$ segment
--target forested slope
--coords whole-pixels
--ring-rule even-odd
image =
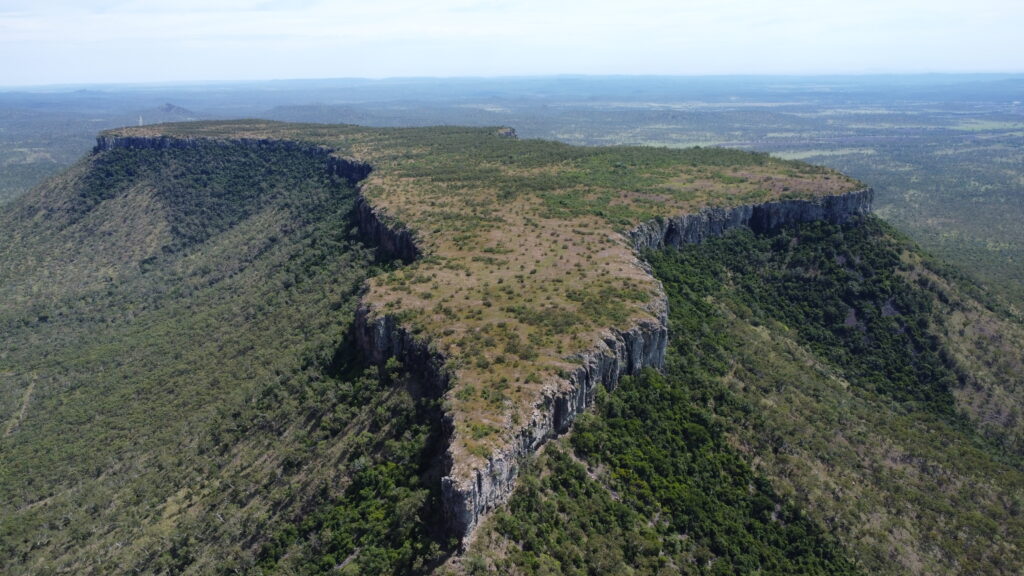
[[[578,423],[570,437],[539,457],[508,508],[489,522],[460,569],[471,573],[488,567],[510,573],[760,573],[1016,574],[1024,565],[1023,475],[1020,442],[1021,325],[984,304],[986,294],[928,258],[875,218],[851,227],[808,225],[761,237],[742,230],[706,243],[646,255],[670,295],[671,348],[664,376],[649,371],[600,399],[597,412]],[[996,426],[992,411],[1006,415]]]
[[[0,264],[0,379],[0,455],[0,571],[6,574],[87,573],[212,573],[276,563],[277,555],[265,544],[320,509],[325,518],[337,502],[352,500],[351,478],[373,473],[410,487],[405,500],[389,492],[380,498],[405,502],[413,516],[427,501],[414,470],[427,466],[419,454],[439,423],[434,402],[419,402],[416,388],[398,385],[400,369],[383,381],[374,369],[365,377],[346,340],[362,282],[377,269],[372,251],[351,234],[354,191],[343,179],[329,178],[321,159],[297,150],[212,145],[178,150],[113,150],[87,157],[66,174],[4,208],[0,220],[5,239]],[[410,530],[425,540],[423,524],[399,515],[404,531],[386,535],[385,549],[411,545]],[[290,562],[317,566],[332,550],[348,554],[369,535],[351,534],[352,546],[328,545],[311,560],[295,554]],[[355,505],[387,511],[380,500],[359,497]]]

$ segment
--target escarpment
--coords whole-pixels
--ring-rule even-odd
[[[785,200],[730,207],[707,207],[693,214],[686,214],[654,219],[638,226],[627,233],[637,250],[653,249],[701,242],[708,238],[720,235],[733,228],[746,227],[760,233],[772,231],[787,225],[816,221],[841,224],[870,212],[874,194],[870,187],[841,194],[808,199]]]
[[[510,442],[490,453],[482,463],[466,472],[448,474],[441,479],[447,526],[451,533],[463,539],[469,537],[483,516],[505,502],[512,493],[522,460],[542,447],[547,440],[568,432],[575,418],[593,404],[599,384],[611,391],[623,375],[635,375],[646,367],[659,369],[663,366],[668,340],[668,303],[661,286],[648,303],[655,320],[642,320],[626,330],[608,326],[603,337],[593,347],[569,360],[575,366],[548,386]],[[874,190],[866,188],[843,194],[807,200],[791,200],[727,208],[708,207],[695,214],[685,214],[647,221],[627,233],[637,251],[697,243],[739,227],[747,227],[757,232],[768,232],[787,225],[816,221],[844,223],[870,212]],[[448,359],[431,348],[428,342],[416,338],[393,316],[376,314],[365,306],[360,308],[357,319],[357,340],[369,359],[377,364],[395,356],[407,367],[422,375],[433,390],[443,394],[449,387]],[[419,255],[409,231],[403,228],[394,229],[380,221],[365,199],[360,199],[359,228],[371,232],[373,239],[391,256],[409,262]],[[449,449],[447,465],[458,471],[457,457]],[[636,261],[637,267],[647,269],[642,262]]]
[[[237,145],[253,148],[298,147],[323,159],[325,170],[357,186],[359,199],[354,211],[357,231],[383,255],[407,264],[370,279],[355,319],[356,342],[368,360],[380,364],[393,357],[421,379],[428,390],[444,399],[448,448],[441,488],[448,531],[462,540],[471,535],[483,515],[505,501],[513,490],[523,458],[570,428],[577,415],[593,403],[598,385],[612,389],[622,376],[663,365],[668,336],[666,293],[639,256],[641,250],[698,241],[742,225],[764,232],[791,223],[819,220],[843,222],[870,209],[871,191],[856,181],[820,168],[739,151],[706,149],[584,148],[548,142],[516,140],[509,129],[452,127],[392,129],[240,121],[131,128],[103,134],[96,151],[122,146],[155,147]]]
[[[459,538],[467,538],[484,514],[505,502],[513,490],[522,459],[538,450],[547,440],[568,431],[574,419],[594,402],[597,385],[611,390],[623,375],[637,374],[645,367],[662,368],[668,339],[667,314],[667,298],[660,292],[649,304],[654,319],[640,321],[625,330],[610,326],[592,348],[581,353],[568,361],[573,367],[548,385],[520,428],[515,430],[512,441],[489,454],[480,466],[459,473],[458,456],[449,449],[446,463],[450,472],[441,479],[448,529]],[[395,316],[379,313],[364,302],[356,314],[356,341],[369,361],[380,365],[392,356],[401,361],[404,367],[419,375],[430,390],[440,395],[449,390],[451,373],[446,364],[450,360],[430,346],[429,342],[412,334]],[[388,257],[410,261],[420,253],[407,229],[388,227],[365,200],[361,198],[357,214],[359,230],[367,232]]]
[[[364,239],[377,246],[382,255],[388,258],[401,260],[405,263],[409,263],[420,257],[421,253],[410,230],[400,227],[397,222],[389,225],[361,194],[356,200],[355,214],[357,225],[361,235]]]
[[[487,457],[483,465],[472,469],[469,474],[449,475],[441,479],[450,531],[464,539],[469,536],[484,514],[505,502],[514,488],[522,459],[537,450],[548,440],[568,431],[576,417],[594,403],[598,385],[611,391],[622,376],[636,374],[645,367],[662,368],[668,339],[667,316],[667,303],[660,299],[656,304],[665,312],[655,321],[644,321],[626,330],[609,328],[604,339],[596,343],[595,347],[573,358],[576,365],[564,378],[548,387],[529,415],[528,419],[509,444],[499,448]]]

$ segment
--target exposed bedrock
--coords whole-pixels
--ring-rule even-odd
[[[391,224],[359,194],[355,208],[355,214],[358,228],[362,238],[377,247],[379,257],[390,259],[399,259],[406,263],[410,263],[421,255],[413,235],[410,231],[395,224]]]
[[[357,308],[355,319],[355,336],[357,345],[370,363],[381,365],[393,357],[401,361],[405,369],[418,376],[430,394],[440,398],[449,388],[449,374],[446,369],[446,358],[441,354],[433,350],[429,343],[422,338],[418,338],[399,324],[393,316],[376,314],[369,306],[362,304]]]
[[[568,431],[574,419],[594,402],[598,384],[611,390],[623,375],[637,373],[645,367],[662,368],[668,338],[667,319],[667,299],[661,294],[649,305],[654,319],[639,321],[627,330],[609,328],[594,348],[574,358],[575,367],[559,381],[548,386],[526,421],[514,434],[513,440],[490,455],[481,468],[461,468],[449,447],[447,458],[448,473],[442,480],[442,490],[448,527],[453,535],[464,538],[470,534],[482,515],[504,502],[512,491],[523,458],[537,450],[546,440]],[[392,357],[399,359],[404,367],[424,379],[427,386],[440,395],[449,387],[444,355],[432,350],[428,342],[415,337],[390,315],[380,315],[364,304],[356,313],[356,341],[369,361],[380,364]],[[357,208],[358,228],[370,237],[386,255],[408,261],[419,255],[413,237],[404,229],[390,227],[379,218],[364,199]]]
[[[785,225],[816,221],[823,221],[834,224],[841,224],[870,212],[874,194],[871,187],[843,194],[804,200],[785,200],[727,208],[713,207],[705,208],[696,213],[666,218],[658,218],[639,225],[628,233],[636,250],[655,249],[692,243],[699,243],[710,237],[718,236],[733,228],[748,227],[757,232],[769,232]]]
[[[575,418],[594,402],[598,385],[611,390],[623,375],[638,373],[644,367],[662,368],[668,339],[667,320],[667,305],[663,299],[658,302],[657,320],[640,322],[627,330],[609,329],[596,347],[574,358],[576,366],[561,382],[548,388],[529,416],[526,425],[516,432],[513,441],[491,454],[482,467],[469,470],[461,470],[456,462],[451,474],[442,479],[442,491],[449,529],[462,539],[469,536],[483,515],[505,502],[512,491],[523,459],[537,450],[549,439],[567,432]]]

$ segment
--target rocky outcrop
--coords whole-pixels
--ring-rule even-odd
[[[597,386],[613,389],[622,376],[636,374],[645,367],[662,368],[668,339],[667,318],[667,301],[661,297],[656,304],[656,320],[641,321],[626,331],[610,329],[595,347],[574,359],[577,365],[563,379],[548,386],[540,401],[534,407],[527,422],[516,434],[511,442],[490,455],[482,467],[469,470],[454,469],[452,474],[442,478],[442,491],[449,531],[463,538],[469,536],[483,515],[505,502],[514,488],[520,465],[525,457],[535,452],[548,440],[568,431],[575,418],[595,402]]]
[[[481,465],[457,461],[450,441],[441,485],[448,533],[463,540],[472,533],[483,515],[505,502],[513,490],[523,459],[540,448],[547,440],[569,431],[574,420],[594,402],[598,385],[612,390],[622,376],[636,374],[646,367],[662,368],[668,340],[668,302],[664,291],[660,289],[648,306],[650,315],[625,329],[608,328],[591,349],[569,360],[571,368],[549,381],[529,415],[509,432],[510,440],[487,457]],[[813,221],[843,223],[870,211],[873,193],[870,188],[849,193],[806,200],[786,200],[729,208],[707,208],[695,213],[645,222],[626,234],[636,251],[700,242],[741,226],[763,233],[790,224]],[[364,302],[356,312],[355,336],[358,347],[371,363],[382,364],[394,356],[407,370],[418,375],[429,394],[441,397],[448,391],[453,377],[446,357],[394,317],[378,312]],[[129,137],[102,134],[98,140],[94,154],[120,147],[160,149],[224,145],[238,145],[260,149],[301,149],[323,158],[327,172],[356,186],[372,173],[371,165],[336,156],[330,148],[289,141],[248,139],[218,140],[166,137]],[[360,192],[354,211],[357,227],[364,239],[376,245],[381,256],[411,262],[423,255],[414,233],[370,204]],[[447,415],[446,431],[453,435],[452,415]],[[514,139],[515,131],[508,129],[498,134]],[[649,270],[637,257],[632,265]]]
[[[870,212],[874,194],[871,187],[843,194],[803,200],[784,200],[727,208],[713,207],[705,208],[696,213],[667,218],[660,218],[641,224],[628,233],[633,245],[638,251],[701,242],[708,238],[721,235],[732,228],[747,227],[757,232],[769,232],[785,225],[816,221],[823,221],[835,224],[841,224]]]
[[[333,150],[327,149],[329,155],[326,160],[326,167],[329,174],[333,176],[345,179],[350,186],[356,187],[372,173],[373,169],[370,164],[347,158],[337,156]],[[357,197],[361,200],[362,196]]]
[[[355,319],[355,337],[357,345],[370,363],[382,365],[391,357],[399,359],[407,370],[420,376],[421,382],[432,396],[441,397],[449,387],[449,374],[446,368],[446,358],[431,347],[429,342],[417,337],[403,327],[393,316],[376,314],[374,310],[365,304],[361,304],[357,309]]]
[[[471,533],[483,515],[505,502],[513,490],[521,462],[550,439],[568,431],[576,417],[593,404],[599,384],[611,391],[623,375],[637,374],[645,367],[663,367],[668,338],[667,316],[668,303],[662,291],[650,306],[653,319],[640,321],[627,330],[609,328],[602,339],[590,350],[573,359],[575,368],[548,385],[526,421],[513,435],[513,440],[489,455],[481,468],[461,468],[449,446],[446,465],[449,471],[442,479],[442,494],[449,533],[463,539]],[[426,342],[416,338],[390,315],[380,315],[365,305],[356,312],[356,341],[370,362],[381,364],[392,356],[398,358],[405,368],[418,375],[431,390],[441,395],[449,388],[450,376],[445,368],[446,359]],[[360,200],[357,212],[359,229],[387,256],[400,258],[408,262],[419,256],[414,237],[404,228],[388,225],[365,200]]]
[[[357,198],[355,209],[355,216],[358,229],[363,239],[377,246],[379,256],[391,259],[399,259],[406,263],[412,262],[421,255],[414,236],[409,230],[403,227],[397,222],[391,222],[367,202],[361,194]]]

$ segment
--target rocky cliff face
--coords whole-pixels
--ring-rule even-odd
[[[657,304],[660,309],[657,321],[639,323],[625,331],[609,329],[603,340],[592,349],[576,358],[577,366],[563,381],[550,385],[541,400],[535,406],[526,424],[516,435],[512,442],[489,456],[484,466],[466,472],[455,468],[452,473],[442,479],[442,488],[450,531],[463,538],[469,536],[483,515],[506,501],[513,490],[522,459],[536,451],[549,439],[568,431],[575,418],[594,402],[598,385],[611,390],[623,375],[638,373],[644,367],[662,368],[668,338],[666,301],[660,299]]]
[[[446,465],[449,473],[441,479],[448,529],[452,534],[464,539],[470,534],[483,515],[506,501],[514,487],[522,459],[536,451],[549,439],[568,431],[575,418],[594,402],[597,385],[611,390],[623,375],[637,373],[645,367],[662,368],[668,338],[667,317],[667,299],[662,293],[650,306],[655,320],[638,322],[628,330],[608,329],[602,341],[596,343],[594,348],[574,359],[576,367],[563,378],[548,385],[543,396],[510,443],[489,456],[482,468],[462,469],[449,448]],[[429,387],[440,395],[448,389],[450,375],[445,368],[446,358],[430,349],[429,343],[416,339],[391,316],[377,314],[364,305],[357,313],[356,340],[370,361],[380,364],[394,355],[408,369],[423,378]],[[379,219],[364,199],[358,211],[359,229],[367,231],[385,254],[408,261],[419,254],[413,239],[406,230],[391,228]]]
[[[380,256],[390,259],[400,259],[407,264],[420,257],[420,251],[412,233],[397,223],[390,223],[360,194],[357,199],[355,210],[356,223],[363,239],[377,246]]]
[[[450,530],[464,538],[470,534],[482,515],[504,502],[512,491],[522,458],[540,448],[546,440],[568,431],[575,418],[593,403],[597,386],[602,385],[611,390],[623,375],[637,373],[645,367],[662,368],[668,339],[667,318],[667,297],[661,292],[651,305],[658,322],[641,322],[626,331],[609,329],[604,340],[577,359],[577,368],[562,382],[551,386],[540,402],[536,404],[529,420],[511,444],[491,455],[484,466],[465,473],[445,476],[442,486]],[[758,232],[766,232],[785,225],[819,220],[834,223],[843,223],[870,211],[873,194],[871,188],[845,194],[809,200],[792,200],[725,208],[708,208],[697,213],[652,221],[640,225],[628,234],[636,250],[695,243],[737,227],[746,226]]]
[[[733,228],[748,227],[757,232],[767,232],[785,225],[815,221],[823,221],[835,224],[841,224],[870,212],[874,194],[871,187],[844,194],[805,200],[786,200],[728,208],[712,207],[703,209],[696,213],[657,219],[639,225],[628,234],[635,248],[639,251],[700,242],[708,238],[720,235]]]

